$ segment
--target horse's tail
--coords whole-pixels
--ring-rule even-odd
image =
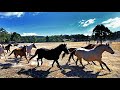
[[[33,58],[38,54],[38,48],[35,53],[29,60],[29,61]]]
[[[14,50],[8,55],[10,56],[15,50]]]
[[[75,62],[73,55],[75,55],[75,53],[76,49],[72,51],[69,57],[68,62],[70,62],[71,57]]]

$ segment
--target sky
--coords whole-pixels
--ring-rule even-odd
[[[8,31],[9,33],[16,32],[22,35],[23,36],[29,36],[33,35],[38,36],[43,36],[60,35],[69,35],[78,34],[91,35],[92,33],[92,31],[96,25],[100,24],[104,24],[107,27],[113,32],[118,31],[120,31],[120,12],[0,12],[0,27],[2,27]]]

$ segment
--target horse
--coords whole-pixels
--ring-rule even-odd
[[[82,47],[80,48],[91,49],[93,48],[97,45],[94,44],[90,44],[84,47]],[[70,53],[76,49],[77,48],[70,48],[68,49]],[[62,60],[65,56],[65,53],[63,53],[62,58]],[[70,61],[70,58],[67,63],[66,63],[67,65]],[[72,55],[72,59],[75,61],[73,57]],[[92,61],[95,66],[96,64]],[[90,64],[89,61],[88,64]]]
[[[39,65],[39,59],[41,59],[41,66],[43,63],[42,58],[48,59],[49,60],[53,60],[52,66],[52,68],[54,64],[56,61],[58,68],[62,69],[61,68],[58,61],[60,55],[63,50],[66,54],[69,54],[69,52],[67,48],[67,44],[61,44],[55,48],[51,49],[41,48],[36,50],[35,54],[29,59],[29,61],[37,55],[38,55],[37,62],[37,68]]]
[[[18,46],[19,44],[18,43],[14,43],[14,46]]]
[[[13,52],[15,56],[16,59],[19,54],[20,56],[20,61],[23,55],[24,57],[25,55],[26,60],[28,61],[26,54],[26,47],[25,44],[23,48],[18,48],[13,50],[9,55],[10,56]]]
[[[5,51],[4,51],[4,48],[0,45],[0,56],[1,54],[4,54],[5,57]],[[0,57],[1,58],[1,57]],[[6,58],[6,57],[5,58]]]
[[[88,50],[89,49],[78,48],[73,51],[70,55],[69,60],[70,58],[73,54],[76,56],[77,56],[76,66],[79,59],[81,64],[84,68],[84,65],[82,63],[82,58],[86,61],[90,62],[91,61],[98,61],[99,62],[102,69],[104,69],[102,65],[103,63],[105,65],[108,70],[108,71],[112,72],[111,71],[108,67],[102,60],[102,53],[105,51],[110,52],[108,53],[114,54],[115,53],[109,45],[110,44],[100,44],[96,46],[92,49]]]
[[[9,50],[10,52],[10,46],[11,46],[13,45],[9,44],[3,48],[5,49],[3,50],[7,50],[7,54]]]
[[[28,53],[30,57],[31,55],[31,49],[33,48],[37,48],[34,43],[26,47],[27,51],[26,50],[28,56]],[[22,48],[24,46],[21,46],[18,48]]]

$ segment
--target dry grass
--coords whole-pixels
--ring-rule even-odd
[[[35,65],[37,64],[36,61],[37,56],[32,60],[31,60],[30,64],[25,64],[27,63],[24,57],[17,65],[16,62],[14,60],[14,55],[8,56],[10,52],[6,55],[7,60],[5,63],[5,58],[0,59],[0,78],[119,78],[120,76],[120,42],[113,42],[111,45],[111,46],[115,52],[115,54],[113,55],[109,53],[105,52],[103,54],[103,60],[108,66],[112,71],[112,72],[107,71],[106,66],[105,68],[104,66],[105,70],[100,70],[101,68],[98,62],[94,62],[98,65],[87,65],[87,62],[83,60],[83,65],[84,63],[85,67],[86,68],[82,69],[80,63],[77,67],[75,64],[73,60],[71,60],[71,62],[69,66],[67,65],[65,65],[68,59],[69,55],[66,55],[64,59],[62,61],[60,56],[59,62],[61,66],[62,66],[64,70],[63,71],[58,68],[57,69],[56,63],[52,69],[48,70],[51,67],[52,61],[47,60],[43,59],[44,62],[42,66],[41,66],[36,69],[34,69]],[[55,42],[53,43],[36,43],[37,48],[47,48],[49,49],[54,48],[63,42]],[[82,47],[87,45],[86,42],[65,42],[67,44],[68,48],[73,47]],[[22,43],[19,45],[30,45],[30,43],[26,43],[22,44]],[[11,51],[17,47],[12,46],[11,49]],[[32,53],[33,55],[36,49],[32,49]],[[29,57],[28,58],[29,60]]]

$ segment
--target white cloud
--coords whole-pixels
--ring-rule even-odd
[[[25,14],[23,13],[25,12],[0,12],[0,17],[3,18],[13,16],[20,17]]]
[[[24,33],[20,36],[38,36],[38,34],[34,33]]]
[[[86,27],[94,23],[96,19],[95,18],[93,19],[86,20],[82,20],[78,23],[80,23],[79,27],[80,26],[82,25],[82,27]]]
[[[31,15],[35,16],[41,14],[46,12],[35,12]]]
[[[118,17],[114,17],[116,18],[111,18],[107,20],[102,22],[102,24],[103,24],[107,27],[116,28],[120,27],[120,18]]]

